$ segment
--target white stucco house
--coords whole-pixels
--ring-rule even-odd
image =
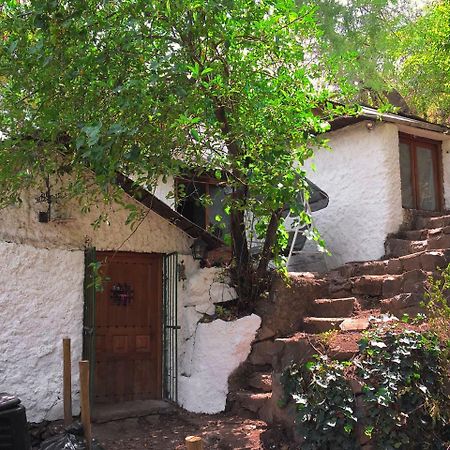
[[[17,395],[25,405],[29,422],[58,419],[63,417],[62,388],[62,338],[70,337],[72,349],[74,414],[79,412],[78,360],[90,359],[93,412],[127,403],[132,410],[134,401],[163,399],[176,402],[191,411],[216,413],[225,408],[228,375],[249,355],[251,343],[260,325],[260,318],[254,314],[231,323],[220,320],[202,324],[204,315],[214,316],[215,304],[236,298],[236,292],[228,284],[228,278],[220,267],[200,268],[199,261],[193,259],[191,247],[196,238],[201,238],[211,250],[224,244],[219,239],[188,220],[155,196],[143,189],[133,190],[133,181],[119,174],[118,181],[124,191],[124,202],[135,204],[145,214],[142,223],[134,231],[125,223],[128,212],[122,205],[100,206],[82,215],[77,204],[54,202],[50,216],[41,200],[46,193],[24,192],[22,206],[11,206],[0,212],[0,391]],[[108,222],[96,229],[91,226],[101,213],[108,213]],[[102,275],[103,291],[96,292],[93,281]],[[100,275],[95,272],[95,262],[101,262]],[[138,202],[126,192],[140,198]],[[217,352],[226,356],[217,359]]]
[[[323,270],[331,269],[351,261],[362,261],[381,258],[385,253],[384,243],[389,234],[397,232],[411,210],[431,212],[443,212],[450,207],[450,129],[416,118],[398,114],[380,113],[373,109],[363,107],[358,117],[342,117],[333,121],[327,136],[331,150],[319,150],[313,159],[316,169],[307,168],[307,176],[329,195],[328,207],[313,213],[314,223],[325,240],[330,255],[323,255]],[[313,255],[316,249],[308,244],[303,253]],[[304,255],[298,262],[307,261]]]
[[[208,178],[171,180],[158,186],[154,195],[141,188],[136,196],[131,180],[120,174],[117,179],[124,191],[124,201],[138,205],[145,214],[141,224],[133,233],[125,223],[128,212],[120,205],[108,206],[109,222],[95,230],[90,224],[103,212],[102,208],[81,214],[78,205],[68,203],[56,208],[48,218],[43,213],[40,192],[25,192],[22,205],[8,207],[0,212],[0,389],[18,395],[27,409],[29,422],[62,418],[62,338],[71,337],[72,345],[74,402],[78,402],[77,361],[84,357],[91,360],[93,407],[149,399],[166,399],[177,402],[190,411],[214,413],[225,409],[228,376],[249,354],[251,342],[260,324],[260,318],[254,315],[233,322],[203,321],[204,315],[214,315],[215,304],[234,299],[237,295],[220,267],[202,268],[192,256],[191,247],[196,238],[201,238],[212,249],[223,246],[221,229],[209,231],[212,218],[220,212],[225,191]],[[292,257],[291,270],[328,270],[350,261],[377,259],[383,256],[386,237],[400,228],[408,209],[442,212],[450,205],[450,129],[418,119],[395,114],[381,114],[369,108],[363,108],[359,117],[342,117],[333,121],[327,136],[331,150],[320,149],[307,167],[308,178],[328,194],[328,207],[313,213],[314,223],[326,241],[330,255],[320,254],[310,243]],[[175,206],[168,193],[174,191],[177,183],[183,183],[192,196]],[[103,291],[94,293],[95,262],[102,262]],[[195,195],[209,193],[214,201],[206,209],[196,202]]]

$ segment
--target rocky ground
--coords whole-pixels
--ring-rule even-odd
[[[202,436],[205,449],[244,449],[248,450],[265,449],[289,450],[289,446],[285,441],[285,437],[282,432],[276,429],[268,429],[264,421],[236,416],[231,414],[205,415],[188,413],[180,409],[170,414],[158,415],[114,421],[102,424],[94,424],[94,434],[105,450],[130,450],[153,449],[164,450],[185,449],[184,440],[186,436],[193,435]]]

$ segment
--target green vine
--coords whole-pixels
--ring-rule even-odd
[[[395,449],[448,449],[450,441],[450,414],[448,350],[437,333],[426,331],[419,332],[412,329],[398,329],[386,327],[366,333],[360,343],[360,355],[352,362],[340,362],[321,356],[303,366],[293,364],[284,371],[281,379],[284,389],[284,404],[294,402],[296,406],[296,423],[298,432],[303,439],[302,449],[328,449],[341,448],[346,449],[361,448],[361,444],[369,441],[373,448],[390,450]],[[357,385],[362,386],[361,392],[351,388]]]
[[[291,400],[295,401],[297,411],[296,424],[300,435],[303,439],[302,449],[308,450],[337,448],[346,449],[355,449],[354,427],[357,421],[355,414],[354,396],[345,376],[346,367],[351,363],[343,363],[329,359],[325,356],[318,356],[314,362],[310,362],[303,366],[293,365],[286,369],[282,376],[281,381],[284,387],[285,399],[285,404]]]

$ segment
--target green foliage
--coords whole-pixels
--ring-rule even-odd
[[[209,0],[205,1],[87,0],[33,1],[27,2],[8,1],[0,10],[0,108],[0,206],[17,202],[25,188],[37,185],[49,174],[53,179],[63,173],[71,181],[64,184],[68,196],[77,197],[82,204],[117,201],[121,196],[114,184],[117,170],[132,175],[138,184],[153,188],[160,178],[182,173],[187,168],[200,168],[199,173],[221,173],[231,190],[225,205],[230,212],[232,239],[239,271],[245,275],[257,265],[250,261],[244,215],[249,213],[262,224],[267,246],[260,259],[260,275],[266,270],[268,261],[286,243],[285,235],[277,231],[283,208],[290,208],[293,215],[307,216],[297,199],[300,194],[309,201],[303,164],[321,143],[320,134],[329,128],[327,120],[346,110],[328,101],[338,97],[313,81],[320,79],[325,85],[328,76],[318,58],[309,58],[314,51],[313,40],[320,33],[315,22],[314,1],[299,6],[294,0]],[[95,187],[98,195],[90,194]],[[92,175],[86,177],[86,167]]]
[[[450,0],[436,0],[426,7],[423,14],[416,20],[406,26],[400,31],[398,44],[393,48],[395,57],[401,61],[398,72],[398,84],[405,97],[414,109],[432,120],[449,124],[450,118]]]
[[[444,342],[446,342],[449,349],[450,349],[450,307],[448,300],[450,293],[450,265],[449,265],[441,271],[437,277],[429,277],[428,282],[427,290],[425,293],[425,300],[424,305],[426,309],[426,315],[429,323],[432,330],[436,332]]]
[[[296,423],[299,434],[304,440],[301,449],[329,449],[333,448],[356,449],[354,430],[356,422],[354,396],[345,376],[346,363],[330,360],[326,357],[317,357],[315,361],[302,366],[293,365],[284,372],[281,379],[284,389],[286,402],[293,400],[296,406]]]
[[[358,436],[365,435],[377,449],[446,449],[450,442],[450,400],[447,380],[449,375],[448,351],[437,334],[429,331],[422,332],[406,329],[402,331],[387,328],[368,332],[360,342],[360,355],[351,363],[342,363],[321,357],[303,367],[293,366],[287,368],[282,377],[287,402],[294,401],[297,411],[297,426],[307,448],[332,449],[334,445],[346,448],[359,448]],[[351,385],[362,385],[362,392],[354,394]],[[354,395],[359,397],[357,402]]]
[[[445,448],[443,440],[448,438],[449,405],[449,398],[445,383],[448,376],[448,363],[445,356],[445,352],[436,333],[407,330],[400,333],[389,330],[383,333],[371,332],[360,342],[361,357],[356,363],[357,373],[363,384],[363,397],[366,408],[365,420],[370,428],[373,439],[384,448],[413,448],[419,442],[421,449],[432,448]]]

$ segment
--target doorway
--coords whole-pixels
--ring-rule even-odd
[[[157,254],[118,252],[97,252],[97,259],[101,264],[100,275],[104,277],[103,290],[96,293],[95,320],[95,345],[94,404],[106,404],[137,400],[160,399],[162,394],[162,322],[162,256]]]
[[[441,147],[439,142],[400,133],[399,136],[400,160],[401,190],[403,208],[430,211],[441,211],[443,207],[442,159],[441,151]]]

